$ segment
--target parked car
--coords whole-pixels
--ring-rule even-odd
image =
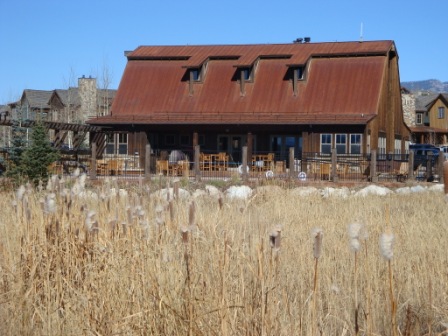
[[[415,169],[420,165],[421,165],[425,166],[429,158],[430,153],[432,153],[432,158],[431,163],[434,168],[434,166],[436,162],[437,161],[440,150],[440,148],[435,146],[431,144],[411,144],[409,147],[409,151],[413,151],[414,153],[414,169]]]
[[[443,145],[439,147],[440,149],[444,154],[445,160],[448,160],[448,145]]]

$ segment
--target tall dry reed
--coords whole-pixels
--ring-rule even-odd
[[[403,335],[442,334],[448,326],[448,300],[445,271],[448,267],[445,239],[448,231],[444,224],[448,214],[443,192],[361,198],[323,198],[319,195],[299,196],[296,191],[273,188],[244,202],[204,195],[193,200],[176,198],[170,211],[169,198],[147,193],[157,186],[128,186],[127,192],[92,186],[79,178],[56,183],[57,188],[3,193],[0,202],[2,213],[0,220],[0,323],[3,333],[9,335],[133,334],[144,335],[310,335],[311,330],[327,335],[348,335],[357,330],[360,335],[389,335],[394,327],[391,318],[391,289],[396,303],[396,327]],[[390,209],[390,226],[396,239],[393,248],[393,269],[385,268],[381,251],[368,247],[369,241],[362,241],[363,253],[357,252],[355,271],[353,251],[347,248],[346,227],[355,218],[369,228],[370,237],[379,237],[384,231],[384,210],[387,203]],[[320,244],[319,254],[311,254],[309,231],[318,226],[325,234],[325,244]],[[45,212],[45,201],[51,193],[55,194],[55,212]],[[353,306],[360,308],[354,318]],[[276,223],[281,223],[281,231],[277,231]]]

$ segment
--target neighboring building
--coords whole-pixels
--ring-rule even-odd
[[[439,146],[448,144],[448,116],[446,115],[448,110],[448,93],[439,93],[423,91],[412,92],[405,88],[401,88],[404,119],[406,123],[410,128],[412,133],[412,143],[425,143]]]
[[[247,144],[249,153],[274,152],[277,157],[286,157],[290,147],[295,148],[296,157],[306,152],[328,152],[335,147],[339,154],[365,154],[375,149],[380,153],[404,153],[410,140],[410,130],[403,121],[397,51],[393,41],[372,41],[366,42],[302,43],[250,45],[172,46],[142,46],[126,54],[128,60],[110,115],[91,119],[88,124],[112,127],[116,132],[129,135],[128,155],[137,151],[141,153],[148,142],[153,149],[190,149],[198,143],[204,151],[228,152],[236,162],[241,160],[241,147]]]
[[[89,118],[106,115],[109,113],[116,90],[102,89],[97,89],[96,84],[96,78],[88,78],[84,77],[78,79],[78,87],[71,87],[67,89],[58,89],[49,91],[25,89],[23,92],[21,99],[17,102],[9,104],[11,119],[24,121],[29,120],[40,120],[57,123],[80,124],[84,124]],[[61,143],[65,143],[71,147],[73,139],[73,131],[63,131],[63,134],[58,134],[55,130],[57,127],[50,129],[50,137],[52,141],[58,136],[63,138]],[[6,126],[2,126],[2,133],[5,133],[3,146],[6,147],[10,145],[10,131]]]

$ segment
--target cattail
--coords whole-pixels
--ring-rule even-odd
[[[132,225],[133,219],[131,207],[128,206],[126,209],[126,210],[128,225]]]
[[[55,213],[57,209],[56,202],[56,196],[54,193],[50,193],[52,194],[47,195],[44,206],[44,211],[46,214],[50,214]]]
[[[117,223],[117,219],[111,219],[110,221],[109,219],[108,226],[109,231],[111,231],[111,232],[115,230]]]
[[[98,222],[99,221],[96,220],[92,221],[91,229],[92,233],[97,234],[98,234],[99,231],[99,227]]]
[[[180,183],[179,179],[175,179],[173,183],[173,190],[174,198],[178,200],[179,198],[179,181]]]
[[[361,246],[360,241],[363,229],[363,225],[360,223],[355,223],[357,222],[350,224],[349,225],[348,229],[348,233],[350,240],[350,245],[351,249],[355,252],[358,252]]]
[[[189,209],[189,226],[190,230],[194,229],[196,225],[195,216],[195,212],[196,206],[194,201],[193,200],[190,204]]]
[[[17,200],[21,201],[22,200],[26,190],[24,185],[21,185],[18,189],[16,194],[17,198]]]
[[[188,243],[188,233],[189,231],[187,227],[183,226],[181,229],[182,241],[185,245],[186,244]]]
[[[312,231],[312,238],[314,239],[313,252],[314,258],[317,259],[319,258],[321,254],[322,242],[323,237],[323,233],[322,229],[318,228],[314,228]]]
[[[385,259],[389,261],[392,259],[393,255],[393,247],[395,238],[393,234],[391,233],[383,233],[380,237],[380,250],[382,255]]]
[[[279,226],[275,227],[269,236],[269,240],[271,248],[278,251],[279,249],[280,251],[281,239],[281,227]]]
[[[80,176],[80,170],[79,168],[75,168],[72,174],[73,177],[76,178]]]
[[[219,209],[222,209],[223,205],[223,199],[221,195],[220,195],[218,199]]]
[[[42,212],[45,212],[45,201],[44,197],[40,197],[39,200],[39,202]]]
[[[95,215],[96,217],[96,212],[91,210],[87,213],[85,221],[85,227],[87,231],[91,231],[93,227],[95,221],[94,220]]]
[[[50,179],[48,179],[46,187],[46,190],[50,192],[53,191],[53,181]]]
[[[160,204],[158,205],[157,205],[155,209],[156,217],[156,224],[160,226],[164,224],[163,213],[163,208]]]

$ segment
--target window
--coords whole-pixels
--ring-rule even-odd
[[[401,140],[399,139],[395,139],[394,148],[394,154],[401,154]]]
[[[170,146],[175,145],[175,136],[173,135],[166,135],[165,138],[165,145],[166,145]]]
[[[445,117],[445,107],[438,107],[438,118],[440,119],[444,119]]]
[[[128,154],[128,147],[127,149],[128,141],[128,134],[126,133],[119,133],[118,136],[118,154]]]
[[[126,133],[120,133],[116,134],[107,134],[106,137],[106,154],[127,154],[128,148],[128,134]]]
[[[325,153],[329,154],[331,153],[332,141],[332,135],[330,134],[321,134],[321,153]]]
[[[386,154],[386,138],[384,137],[379,137],[378,140],[378,154]]]
[[[423,122],[423,114],[421,113],[416,113],[416,123],[417,125],[421,125]]]
[[[361,154],[362,135],[360,134],[350,134],[350,153],[353,154]]]
[[[336,148],[337,154],[345,154],[346,152],[347,139],[347,135],[345,134],[336,134]]]
[[[204,146],[205,144],[205,135],[199,135],[198,138],[198,143],[200,146]]]
[[[299,67],[295,69],[296,75],[295,73],[297,80],[303,80],[304,78],[304,67],[302,66]]]
[[[199,68],[195,68],[197,69],[191,69],[191,79],[194,81],[201,81],[201,72]]]
[[[180,145],[185,146],[190,146],[190,136],[188,135],[181,135],[180,138]]]
[[[252,80],[252,69],[250,68],[243,68],[241,69],[242,75],[242,79],[246,81],[248,81]]]

